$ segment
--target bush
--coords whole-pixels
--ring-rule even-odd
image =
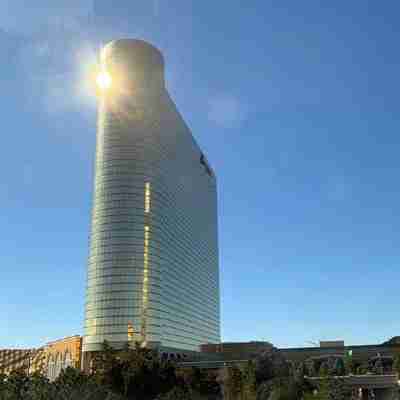
[[[262,353],[256,358],[255,363],[255,370],[257,382],[259,384],[265,381],[267,381],[276,377],[290,377],[290,365],[289,363],[278,349],[273,348],[270,350],[268,350]]]
[[[162,395],[158,397],[158,400],[191,400],[192,398],[189,389],[185,386],[176,386],[165,394]]]

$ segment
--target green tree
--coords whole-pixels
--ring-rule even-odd
[[[356,367],[356,374],[359,375],[363,375],[367,373],[368,371],[368,366],[364,364],[361,364]]]
[[[334,370],[335,375],[340,376],[345,376],[346,374],[346,368],[345,363],[342,358],[338,358],[336,361],[335,365]]]
[[[269,400],[269,399],[274,387],[272,379],[268,381],[262,382],[261,384],[257,386],[257,397],[256,395],[257,400]]]
[[[50,382],[39,373],[35,373],[29,376],[22,371],[17,371],[11,374],[7,379],[3,379],[0,386],[0,400],[81,400],[117,400],[118,396],[112,393],[104,387],[95,383],[93,379],[86,377],[78,371],[71,368],[63,372],[55,382]]]
[[[377,375],[382,375],[384,372],[383,365],[380,357],[375,360],[374,366],[373,364],[372,372]]]
[[[326,376],[330,375],[330,369],[328,363],[324,361],[321,365],[319,369],[319,376],[324,377],[328,377]]]
[[[255,366],[257,382],[259,384],[262,382],[267,381],[276,377],[288,377],[290,374],[290,366],[288,362],[279,350],[275,348],[273,348],[262,353],[256,358],[255,362]]]
[[[59,386],[68,387],[92,386],[95,384],[94,379],[85,374],[80,370],[72,367],[68,367],[65,369],[63,369],[57,378],[54,383]]]
[[[287,378],[277,379],[272,390],[271,399],[278,400],[297,400],[301,398],[302,394],[302,388],[300,384],[291,377]]]
[[[242,397],[241,395],[242,400],[256,400],[257,391],[256,384],[256,372],[254,363],[252,361],[248,361],[248,362],[243,369],[242,374]]]
[[[209,398],[217,397],[220,393],[220,386],[214,373],[196,368],[194,367],[182,372],[183,379],[184,383],[190,390],[193,396],[200,395]]]
[[[159,400],[192,400],[191,394],[190,393],[189,388],[188,388],[184,386],[176,386],[166,393],[158,397]]]
[[[347,375],[356,373],[356,366],[353,358],[351,353],[346,353],[345,357],[344,358],[344,366],[345,372]]]
[[[7,378],[6,382],[6,386],[4,389],[4,394],[10,397],[5,397],[6,399],[21,400],[26,400],[26,396],[29,390],[29,386],[30,382],[28,377],[23,370],[16,370],[11,373]]]
[[[194,367],[192,367],[182,373],[185,384],[189,387],[192,392],[194,391],[195,392],[200,393],[201,388],[204,377],[204,373],[201,369]]]
[[[329,400],[330,380],[327,376],[326,376],[321,379],[320,380],[318,384],[317,400]]]
[[[330,378],[332,379],[328,379],[328,396],[329,400],[347,400],[351,398],[352,394],[352,393],[351,389],[347,386],[343,380],[344,379]]]
[[[153,399],[161,394],[167,393],[175,386],[182,384],[177,376],[175,367],[171,362],[167,361],[161,360],[158,353],[154,350],[142,347],[139,343],[135,343],[133,348],[128,344],[120,351],[115,351],[105,341],[104,346],[104,351],[95,359],[94,370],[94,375],[98,383],[106,386],[116,393],[129,397],[141,399]]]
[[[7,387],[7,383],[6,378],[8,377],[4,374],[0,373],[0,393],[2,393],[5,389]]]
[[[201,382],[200,393],[201,395],[206,397],[209,399],[216,398],[220,398],[221,392],[219,383],[217,381],[215,373],[211,371],[207,371],[205,372],[204,373],[203,378]]]
[[[315,389],[307,390],[303,395],[303,400],[348,400],[352,398],[352,392],[350,388],[346,386],[342,378],[335,378],[330,376],[326,376],[318,380],[320,381],[318,383],[317,393],[313,393]]]
[[[57,388],[55,384],[50,383],[48,379],[44,376],[38,372],[36,372],[29,377],[29,387],[26,393],[26,400],[30,399],[35,400],[45,400],[52,399],[57,397]]]
[[[397,354],[394,359],[393,368],[396,373],[400,375],[400,354]]]
[[[103,347],[102,351],[96,354],[93,359],[92,371],[92,375],[98,384],[106,386],[110,388],[115,388],[120,382],[117,383],[118,379],[122,381],[122,378],[118,376],[117,369],[119,363],[117,359],[116,352],[109,344],[106,340],[103,343]]]
[[[304,377],[308,375],[308,372],[306,364],[303,362],[301,362],[295,369],[295,373],[294,377],[296,380],[303,381],[304,379]]]
[[[224,400],[241,400],[242,386],[242,372],[237,366],[233,366],[228,368],[226,367],[224,370],[223,388],[224,392]]]

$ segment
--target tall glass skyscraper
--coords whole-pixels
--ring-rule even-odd
[[[220,321],[216,177],[206,158],[194,140],[189,129],[180,115],[165,88],[164,81],[164,61],[160,52],[152,46],[140,40],[123,39],[111,42],[102,49],[99,101],[94,197],[86,296],[85,332],[83,343],[83,352],[101,351],[104,339],[117,349],[129,341],[138,341],[147,346],[187,350],[198,350],[200,344],[220,341]]]

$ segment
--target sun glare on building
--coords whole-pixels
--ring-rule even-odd
[[[108,89],[111,87],[112,81],[110,74],[106,71],[101,71],[98,75],[96,79],[97,86],[101,89],[104,90]]]

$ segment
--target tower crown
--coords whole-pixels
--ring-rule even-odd
[[[135,39],[119,39],[109,43],[102,49],[101,56],[101,66],[110,74],[112,81],[117,83],[118,87],[123,91],[127,91],[131,94],[137,91],[145,90],[147,92],[160,92],[165,88],[164,75],[164,59],[161,53],[158,49],[144,41]]]

